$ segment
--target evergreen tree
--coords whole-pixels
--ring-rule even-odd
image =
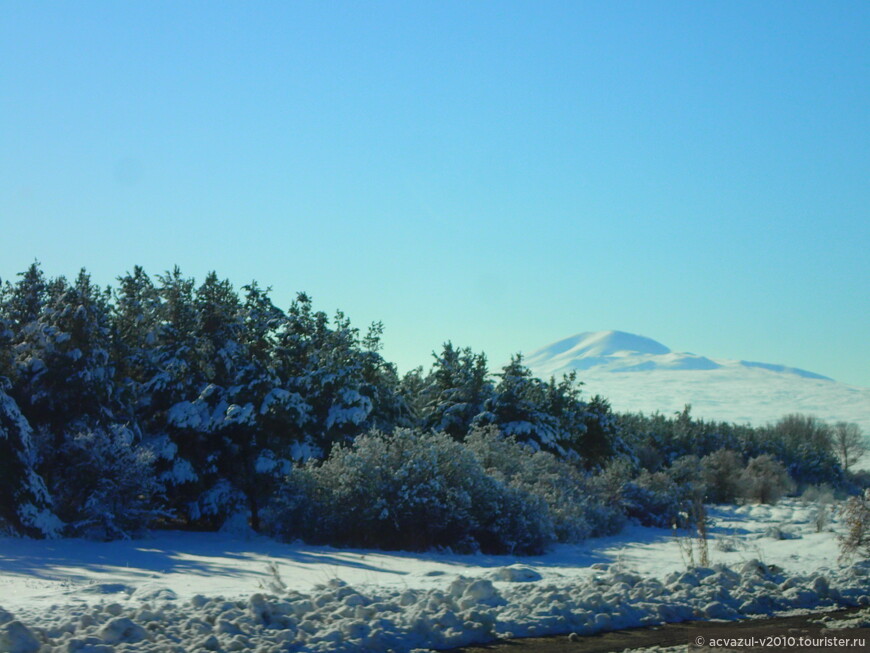
[[[197,396],[205,381],[197,359],[196,314],[193,295],[194,280],[183,277],[179,268],[175,267],[172,271],[158,276],[159,284],[157,290],[159,299],[158,328],[154,338],[153,371],[145,384],[145,390],[150,396],[151,413],[157,430],[165,423],[166,411],[176,403]]]
[[[83,427],[108,424],[114,421],[121,403],[115,384],[113,363],[111,359],[111,331],[108,294],[92,283],[86,271],[82,270],[72,285],[62,277],[45,284],[31,268],[14,290],[11,299],[12,305],[27,306],[27,311],[12,309],[18,320],[33,318],[28,323],[19,322],[14,344],[13,394],[20,408],[38,434],[48,438],[51,444],[43,448],[49,458],[57,454],[67,433]],[[42,296],[44,303],[39,310],[33,298]],[[45,294],[34,291],[43,285],[46,289]],[[46,463],[50,468],[55,464],[49,459]],[[53,469],[47,469],[47,479]]]
[[[14,333],[11,327],[11,321],[8,316],[7,303],[8,286],[4,286],[0,279],[0,383],[11,384],[11,379],[13,372],[13,353],[12,349]]]
[[[181,516],[199,518],[196,502],[199,494],[200,471],[197,462],[201,448],[197,438],[171,422],[171,411],[199,397],[205,386],[205,380],[197,356],[196,310],[194,300],[194,280],[183,276],[177,265],[172,271],[158,276],[155,325],[157,329],[147,336],[149,346],[144,373],[141,425],[156,456],[156,469],[160,481],[165,484],[171,507]],[[149,297],[148,285],[143,283],[142,294]]]
[[[424,392],[428,386],[428,376],[424,374],[424,370],[421,365],[403,374],[397,387],[397,392],[407,411],[408,418],[414,426],[422,426],[423,421],[423,417],[426,413]]]
[[[394,367],[385,362],[378,351],[380,339],[380,327],[376,324],[363,340],[344,314],[338,311],[331,325],[325,313],[313,310],[311,299],[302,292],[292,304],[278,338],[276,365],[285,390],[302,398],[307,409],[299,425],[296,452],[297,459],[322,458],[337,444],[350,442],[359,434],[374,426],[390,429],[409,412],[396,392],[399,382]]]
[[[208,516],[225,517],[246,508],[250,514],[252,528],[260,529],[260,510],[274,490],[280,478],[291,471],[294,429],[306,419],[307,407],[298,395],[285,391],[275,368],[274,345],[285,316],[271,302],[267,293],[254,282],[244,288],[244,302],[238,305],[233,316],[233,301],[224,302],[223,320],[213,313],[214,333],[222,332],[226,339],[221,342],[212,336],[211,345],[218,353],[223,380],[217,374],[212,381],[223,381],[223,386],[213,382],[208,385],[208,396],[202,396],[191,405],[196,410],[204,401],[211,418],[201,421],[203,434],[212,445],[212,455],[204,477],[209,479],[209,487],[199,501],[201,511]]]
[[[70,458],[70,444],[80,433],[109,428],[128,414],[115,381],[115,372],[112,357],[112,331],[109,300],[110,294],[92,283],[86,271],[82,270],[72,284],[62,277],[47,282],[43,305],[34,319],[22,328],[16,348],[17,382],[14,387],[18,403],[34,430],[34,447],[36,455],[36,469],[45,480],[59,516],[68,522],[77,521],[88,497],[83,479]],[[122,450],[129,446],[127,442],[117,443]]]
[[[194,291],[192,281],[179,283],[181,275],[174,273],[164,286],[172,292],[166,294],[166,308],[187,323],[188,333],[181,339],[174,329],[168,332],[167,353],[173,354],[169,361],[188,372],[187,387],[177,383],[176,390],[184,390],[167,412],[168,430],[186,474],[180,478],[169,476],[168,481],[182,485],[173,493],[186,505],[188,517],[195,521],[204,520],[213,526],[218,525],[227,515],[237,511],[244,500],[244,494],[227,477],[223,462],[230,454],[230,438],[223,430],[244,420],[244,414],[231,398],[238,368],[244,365],[244,353],[241,345],[243,326],[239,299],[228,280],[219,280],[215,272],[210,272],[203,283]],[[177,301],[179,306],[170,306],[171,301]]]
[[[474,354],[470,348],[458,349],[449,341],[444,344],[441,355],[433,354],[435,363],[421,390],[421,408],[420,423],[423,428],[445,432],[455,439],[462,439],[469,431],[475,418],[484,411],[484,403],[492,397],[493,391],[488,372],[485,354]]]
[[[373,406],[367,422],[367,429],[375,429],[385,432],[390,432],[397,427],[410,427],[415,424],[412,409],[400,389],[401,382],[395,365],[385,360],[381,353],[384,326],[381,322],[375,322],[370,326],[366,335],[359,343],[360,370],[361,378],[360,393],[371,397]]]
[[[621,437],[617,418],[614,414],[608,401],[600,395],[594,395],[586,405],[583,418],[585,429],[576,447],[586,469],[603,467],[607,460],[618,454],[628,454],[628,447]]]
[[[44,274],[41,269],[39,262],[33,262],[24,273],[19,273],[20,280],[13,286],[7,285],[4,289],[4,299],[5,319],[9,320],[9,325],[16,333],[20,333],[30,324],[36,321],[43,309],[46,301],[48,285]]]
[[[65,464],[56,472],[54,497],[56,511],[68,524],[68,531],[74,535],[104,540],[132,537],[145,531],[156,519],[165,515],[163,508],[163,487],[154,474],[154,452],[149,448],[137,443],[137,435],[123,425],[110,425],[77,432],[64,438],[61,454]]]
[[[523,364],[521,354],[512,356],[510,363],[503,368],[493,396],[484,403],[484,411],[475,418],[475,426],[495,425],[506,435],[529,445],[535,450],[548,450],[561,455],[568,454],[567,442],[561,442],[557,417],[546,412],[546,404],[553,399],[548,397],[547,384],[532,376],[531,371]]]
[[[112,355],[116,368],[116,379],[124,394],[125,402],[133,411],[128,421],[138,426],[141,420],[146,419],[152,396],[145,389],[146,384],[156,375],[157,367],[155,356],[160,334],[160,299],[157,289],[142,267],[134,266],[133,272],[118,278],[119,286],[115,293],[112,313],[113,341]]]
[[[53,512],[51,498],[44,482],[35,469],[35,454],[32,443],[32,432],[30,426],[11,397],[5,391],[5,380],[0,386],[0,527],[4,523],[19,533],[39,537],[58,537],[63,525]]]

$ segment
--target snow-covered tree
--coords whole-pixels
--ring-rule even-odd
[[[0,379],[5,379],[5,384],[11,384],[10,379],[13,373],[14,366],[13,345],[14,333],[11,326],[11,321],[7,315],[6,294],[7,287],[0,280]]]
[[[174,457],[172,468],[163,472],[163,479],[171,486],[176,508],[193,521],[204,520],[215,526],[244,503],[244,494],[226,478],[221,461],[229,457],[228,440],[221,431],[229,422],[239,421],[241,415],[230,396],[238,367],[244,364],[241,340],[243,328],[239,298],[228,281],[219,279],[214,272],[209,273],[203,283],[194,290],[194,280],[184,279],[177,269],[160,278],[164,317],[158,357],[161,402],[166,408],[166,430]]]
[[[822,452],[831,451],[831,429],[826,423],[812,415],[793,413],[780,418],[773,427],[773,432],[775,436],[782,440],[786,447],[794,449],[808,448]]]
[[[613,456],[619,454],[628,454],[628,446],[621,437],[617,416],[613,413],[608,400],[600,395],[595,395],[585,404],[585,408],[582,418],[585,428],[579,439],[574,446],[580,457],[584,466],[588,469],[601,468]]]
[[[56,471],[53,487],[56,510],[65,520],[71,533],[96,539],[127,539],[144,531],[158,518],[166,514],[163,510],[163,486],[156,477],[154,470],[154,452],[149,448],[137,443],[137,436],[130,429],[120,425],[112,425],[78,432],[65,437],[61,453],[65,465]]]
[[[444,344],[441,354],[432,353],[435,361],[431,371],[418,391],[420,408],[419,423],[423,428],[443,431],[456,439],[463,439],[470,429],[474,418],[484,411],[484,404],[493,394],[485,354],[474,354],[470,348],[457,348],[449,341]]]
[[[791,414],[785,416],[769,427],[756,430],[753,437],[747,444],[744,454],[746,458],[769,453],[784,465],[792,479],[799,484],[820,484],[824,483],[837,484],[842,481],[842,470],[838,463],[832,444],[832,428],[823,421],[813,416],[800,414]]]
[[[50,432],[56,447],[60,447],[65,431],[87,424],[105,424],[114,421],[119,402],[111,357],[111,334],[108,295],[90,281],[89,276],[83,269],[72,285],[62,278],[52,280],[48,287],[43,307],[34,315],[35,304],[29,300],[33,294],[33,288],[23,284],[34,275],[28,273],[13,293],[12,301],[27,299],[29,323],[19,323],[14,346],[16,368],[13,389],[20,408],[35,429]]]
[[[197,360],[196,313],[193,295],[195,280],[183,276],[179,268],[175,267],[172,271],[158,276],[159,315],[157,332],[153,339],[153,355],[154,367],[150,377],[146,380],[144,389],[150,397],[151,416],[156,422],[154,430],[159,429],[161,424],[165,424],[166,411],[177,402],[191,399],[197,395],[206,382]]]
[[[495,425],[505,434],[529,445],[536,450],[545,450],[570,459],[579,460],[581,440],[587,429],[586,422],[590,417],[586,404],[580,400],[574,377],[569,375],[559,382],[554,379],[546,382],[532,376],[531,371],[523,364],[521,355],[515,355],[498,376],[500,380],[492,396],[484,404],[484,411],[474,419],[474,426]]]
[[[155,357],[161,329],[160,298],[157,289],[142,267],[136,265],[132,272],[118,278],[119,287],[115,290],[112,314],[113,344],[112,356],[116,366],[116,379],[125,396],[125,402],[132,410],[135,416],[133,420],[138,425],[139,420],[147,418],[152,397],[145,389],[145,384],[155,376],[157,368]]]
[[[380,327],[376,324],[366,337],[361,339],[358,331],[343,313],[337,312],[331,326],[325,313],[313,310],[311,299],[302,292],[293,303],[278,337],[276,366],[285,390],[301,397],[309,408],[305,420],[298,428],[298,452],[301,458],[325,457],[335,444],[350,442],[359,434],[374,426],[390,430],[408,412],[397,391],[398,379],[394,367],[386,362],[379,353]]]
[[[47,297],[48,284],[39,262],[33,262],[24,273],[19,273],[20,280],[13,285],[7,283],[3,292],[3,303],[5,318],[9,323],[9,327],[19,334],[28,324],[35,321],[43,310]]]
[[[437,546],[465,550],[481,550],[488,553],[538,553],[553,540],[553,528],[546,503],[539,497],[488,475],[470,449],[446,434],[398,428],[390,435],[374,432],[359,436],[350,446],[337,446],[322,464],[310,464],[294,470],[270,510],[269,523],[275,532],[286,537],[304,537],[314,542],[393,549],[422,550]]]
[[[33,449],[31,428],[13,400],[5,391],[6,382],[0,379],[0,445],[0,520],[17,532],[36,537],[56,537],[60,534],[63,524],[53,512],[51,498],[44,482],[35,469],[35,454]]]
[[[714,503],[733,503],[740,492],[740,479],[745,464],[739,453],[729,449],[721,449],[708,455],[701,459],[702,475],[706,489],[706,501]]]
[[[204,446],[195,435],[179,430],[171,423],[170,412],[178,406],[197,399],[207,384],[198,357],[197,316],[194,295],[195,281],[181,274],[180,268],[176,267],[171,271],[158,276],[156,306],[149,287],[150,283],[141,278],[134,283],[142,287],[133,289],[131,316],[134,323],[137,319],[153,321],[153,328],[144,335],[148,349],[143,355],[143,381],[139,385],[142,394],[140,423],[150,447],[156,455],[155,465],[159,480],[165,484],[171,507],[177,510],[180,517],[189,516],[191,507],[199,496],[200,466],[197,461]],[[152,305],[157,311],[156,319],[147,317]]]
[[[207,386],[194,401],[178,403],[170,412],[170,421],[179,436],[208,444],[207,458],[196,458],[202,494],[196,499],[193,512],[202,517],[221,521],[236,512],[248,511],[253,529],[259,530],[259,514],[262,506],[273,492],[280,478],[289,473],[297,446],[296,433],[308,419],[309,407],[299,394],[285,389],[275,367],[274,347],[278,331],[284,320],[284,314],[272,304],[267,291],[252,283],[244,288],[244,301],[236,306],[226,301],[223,313],[209,312],[211,337],[207,345],[221,361]],[[223,339],[214,336],[223,332]]]
[[[476,416],[474,426],[496,425],[503,434],[530,445],[535,451],[545,448],[557,447],[554,418],[542,411],[546,393],[545,384],[534,377],[529,369],[523,364],[521,355],[517,354],[511,358],[511,362],[498,374],[499,380],[494,393],[484,404],[484,411]]]

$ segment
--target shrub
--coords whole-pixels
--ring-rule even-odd
[[[706,500],[713,503],[734,503],[740,491],[740,479],[744,464],[742,457],[735,451],[728,449],[721,449],[701,458],[701,472],[706,490]]]
[[[694,502],[701,502],[706,494],[706,485],[703,475],[701,461],[697,456],[689,454],[676,459],[666,471],[667,475],[671,478],[676,485],[681,499],[688,499]]]
[[[299,537],[314,542],[388,549],[422,550],[433,547],[448,547],[469,551],[478,549],[488,553],[537,553],[555,539],[554,527],[544,500],[487,473],[470,449],[443,433],[427,433],[399,428],[391,435],[374,432],[358,437],[351,446],[336,448],[326,461],[307,465],[293,471],[265,517],[271,531],[286,537]]]
[[[642,525],[664,528],[668,528],[679,522],[682,507],[679,495],[679,488],[670,476],[664,472],[651,473],[643,469],[640,474],[633,480],[624,485],[622,491],[623,507],[628,517],[637,519]]]
[[[740,477],[740,496],[747,500],[762,503],[775,503],[779,498],[793,490],[794,485],[784,466],[769,454],[765,454],[751,459]]]
[[[820,486],[810,486],[805,489],[801,496],[802,502],[812,504],[813,511],[811,518],[816,532],[822,532],[829,524],[834,511],[833,506],[835,499],[834,490],[829,486],[824,485]]]
[[[589,537],[610,534],[618,531],[623,524],[617,506],[611,505],[606,498],[595,493],[588,476],[569,463],[548,452],[534,450],[528,445],[518,442],[512,438],[503,436],[494,428],[474,429],[466,439],[466,445],[482,465],[487,474],[522,492],[541,499],[545,502],[558,542],[577,542]]]
[[[865,558],[870,558],[870,490],[865,490],[863,495],[850,497],[843,509],[842,515],[848,532],[840,539],[841,551],[841,559],[848,559],[857,554]]]

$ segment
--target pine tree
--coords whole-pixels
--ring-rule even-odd
[[[203,283],[193,292],[193,280],[182,280],[177,270],[162,279],[165,291],[165,307],[178,321],[167,329],[164,353],[169,373],[185,370],[187,379],[174,379],[175,401],[167,410],[167,425],[169,435],[177,450],[180,464],[186,474],[180,477],[169,475],[166,480],[178,486],[173,493],[186,504],[188,517],[194,521],[203,520],[214,526],[229,514],[236,512],[243,501],[243,494],[227,477],[222,463],[229,455],[230,440],[223,431],[230,423],[242,421],[244,416],[233,403],[231,395],[237,368],[243,364],[242,335],[243,328],[239,300],[229,281],[219,279],[214,271],[209,273]],[[187,329],[186,334],[179,331],[183,323]]]
[[[112,423],[121,404],[114,380],[114,370],[110,355],[111,341],[108,294],[92,284],[86,271],[82,270],[72,285],[61,277],[46,283],[33,265],[13,290],[11,297],[12,313],[18,322],[14,340],[13,382],[11,391],[19,407],[35,431],[41,459],[40,468],[50,487],[63,464],[61,451],[65,437],[77,430]],[[40,307],[35,298],[43,302]]]
[[[6,316],[10,326],[15,332],[19,333],[28,325],[36,321],[43,309],[46,301],[48,285],[44,274],[38,261],[30,265],[26,271],[19,274],[20,280],[13,286],[6,286],[5,291],[4,304]]]
[[[160,331],[160,299],[157,289],[142,267],[134,266],[133,272],[118,278],[119,286],[115,291],[112,315],[113,343],[112,356],[116,366],[116,379],[125,396],[125,403],[131,407],[133,412],[130,421],[136,425],[146,416],[152,398],[145,388],[146,383],[155,376],[157,369],[155,357]]]
[[[433,353],[435,363],[421,390],[421,399],[422,409],[420,417],[420,424],[423,428],[446,432],[455,439],[462,439],[469,431],[476,416],[483,412],[485,402],[492,397],[493,389],[489,376],[485,354],[474,354],[470,348],[456,349],[450,341],[444,344],[440,355]]]
[[[585,429],[576,444],[575,449],[579,454],[583,464],[587,469],[602,468],[608,459],[619,453],[624,454],[628,453],[627,445],[621,440],[617,417],[613,414],[609,401],[600,395],[595,395],[586,403],[583,418]]]
[[[63,523],[53,514],[51,498],[44,482],[35,469],[35,455],[32,442],[32,430],[12,398],[5,393],[4,382],[0,386],[0,522],[4,522],[16,531],[26,535],[38,537],[59,537]]]
[[[165,425],[166,411],[176,403],[197,396],[204,382],[203,375],[197,360],[196,323],[196,312],[193,295],[194,280],[183,277],[179,268],[175,267],[172,271],[158,276],[159,284],[157,290],[159,299],[158,328],[154,342],[154,370],[145,383],[145,390],[151,397],[152,417],[157,422],[154,430],[159,430],[161,423]]]
[[[155,331],[148,336],[149,347],[144,381],[141,386],[143,395],[140,423],[157,458],[156,467],[159,479],[165,485],[171,508],[178,511],[179,516],[198,518],[198,509],[194,505],[199,494],[200,470],[196,462],[200,446],[196,439],[173,423],[172,415],[200,396],[206,384],[197,356],[196,309],[194,301],[194,279],[184,277],[177,265],[172,271],[158,276]],[[146,283],[143,292],[148,297]]]
[[[10,291],[8,285],[4,286],[0,279],[0,379],[5,379],[4,384],[11,385],[11,377],[13,373],[13,362],[14,360],[12,348],[14,336],[7,310],[7,298]]]
[[[376,322],[371,324],[366,335],[359,343],[359,348],[361,383],[360,392],[372,399],[373,407],[367,421],[367,428],[390,433],[395,427],[410,427],[414,425],[412,410],[399,388],[401,382],[395,365],[386,361],[380,353],[382,346],[381,341],[384,329],[382,322]]]
[[[580,389],[573,372],[558,382],[552,377],[548,383],[536,378],[523,363],[522,356],[518,354],[503,368],[493,394],[484,404],[484,409],[473,421],[476,426],[495,425],[505,434],[531,446],[536,450],[544,450],[575,461],[588,457],[587,464],[593,467],[611,452],[609,442],[614,436],[616,427],[607,417],[608,405],[596,404],[591,411],[590,406],[580,398]]]
[[[564,455],[566,451],[558,441],[558,421],[554,416],[545,412],[547,397],[547,385],[533,376],[531,372],[523,363],[521,354],[513,355],[510,362],[497,376],[501,379],[495,388],[494,395],[485,402],[484,411],[475,418],[475,426],[495,425],[503,433],[529,445],[536,450],[549,450]]]
[[[291,306],[278,338],[276,365],[285,390],[300,397],[307,407],[304,422],[299,424],[296,452],[298,458],[325,457],[335,445],[349,443],[357,435],[375,425],[386,426],[399,414],[406,410],[396,396],[398,381],[394,368],[385,362],[377,351],[379,340],[378,326],[370,332],[364,344],[357,331],[343,313],[337,311],[332,327],[325,313],[313,310],[311,299],[301,292]]]
[[[260,510],[274,491],[279,481],[292,468],[293,435],[298,426],[306,420],[307,407],[300,397],[285,390],[276,371],[274,349],[278,331],[284,320],[284,314],[273,305],[266,291],[253,282],[244,288],[244,300],[236,311],[237,339],[224,343],[223,368],[232,375],[225,387],[210,385],[214,393],[222,398],[223,414],[215,413],[209,427],[212,439],[219,449],[215,463],[217,479],[210,490],[211,494],[223,491],[231,503],[221,508],[222,517],[242,509],[241,499],[250,514],[252,528],[258,531],[260,527]]]

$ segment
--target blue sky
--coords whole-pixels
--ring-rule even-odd
[[[492,365],[580,331],[615,329],[644,334],[677,350],[800,366],[852,384],[870,385],[870,183],[870,4],[863,2],[60,2],[6,2],[0,8],[0,278],[11,279],[37,258],[49,274],[73,276],[84,265],[102,285],[138,264],[154,276],[176,264],[199,280],[212,268],[239,286],[253,279],[272,287],[275,301],[285,309],[297,291],[307,291],[322,310],[343,309],[360,328],[375,319],[385,322],[385,355],[403,370],[430,362],[430,352],[446,340],[487,352]]]

